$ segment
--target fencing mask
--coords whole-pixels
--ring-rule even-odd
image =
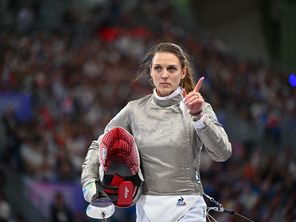
[[[130,207],[134,205],[141,196],[143,179],[140,167],[140,158],[137,146],[133,137],[130,133],[123,128],[119,127],[116,127],[107,132],[100,138],[99,149],[99,157],[100,165],[99,174],[101,181],[96,181],[96,193],[93,197],[91,203],[87,208],[86,212],[89,217],[100,219],[111,217],[114,212],[116,207]]]

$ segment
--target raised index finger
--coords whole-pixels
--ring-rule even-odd
[[[195,92],[199,92],[200,89],[202,85],[204,78],[205,77],[201,77],[198,81],[194,89]]]

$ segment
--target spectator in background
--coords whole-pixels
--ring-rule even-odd
[[[4,192],[0,191],[0,222],[9,222],[9,221],[11,217],[11,209],[10,205],[6,199]]]
[[[30,7],[26,6],[25,6],[21,8],[18,14],[17,19],[18,27],[21,32],[27,33],[31,31],[32,31],[32,27],[34,22],[34,12]]]
[[[50,208],[50,221],[53,222],[71,222],[73,221],[73,217],[72,212],[70,208],[65,201],[64,197],[63,196],[60,192],[56,192],[58,193],[55,193],[54,198],[52,204]]]
[[[9,109],[9,110],[6,111],[2,117],[3,125],[3,133],[5,136],[6,143],[3,147],[5,148],[0,152],[1,155],[0,158],[5,162],[10,164],[13,168],[20,170],[21,168],[21,161],[20,147],[22,143],[22,140],[20,136],[20,131],[21,131],[18,127],[18,122],[13,111]]]
[[[11,221],[8,222],[26,222],[27,221],[25,217],[22,213],[17,213]]]
[[[266,121],[265,132],[265,136],[267,141],[269,140],[273,142],[275,143],[273,144],[279,145],[281,142],[281,131],[279,125],[278,117],[274,114],[273,113],[269,114]]]

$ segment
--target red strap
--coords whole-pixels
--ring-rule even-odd
[[[118,192],[118,196],[117,205],[121,207],[127,207],[131,205],[132,203],[133,196],[134,192],[134,186],[132,182],[130,181],[123,181],[119,186]]]
[[[110,184],[110,186],[118,187],[123,181],[124,183],[124,178],[118,175],[114,175]],[[109,189],[104,189],[104,191],[108,194],[117,194],[117,190]]]

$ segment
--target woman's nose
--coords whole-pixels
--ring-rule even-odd
[[[166,70],[163,70],[161,77],[163,79],[167,79],[168,78],[168,74]]]

